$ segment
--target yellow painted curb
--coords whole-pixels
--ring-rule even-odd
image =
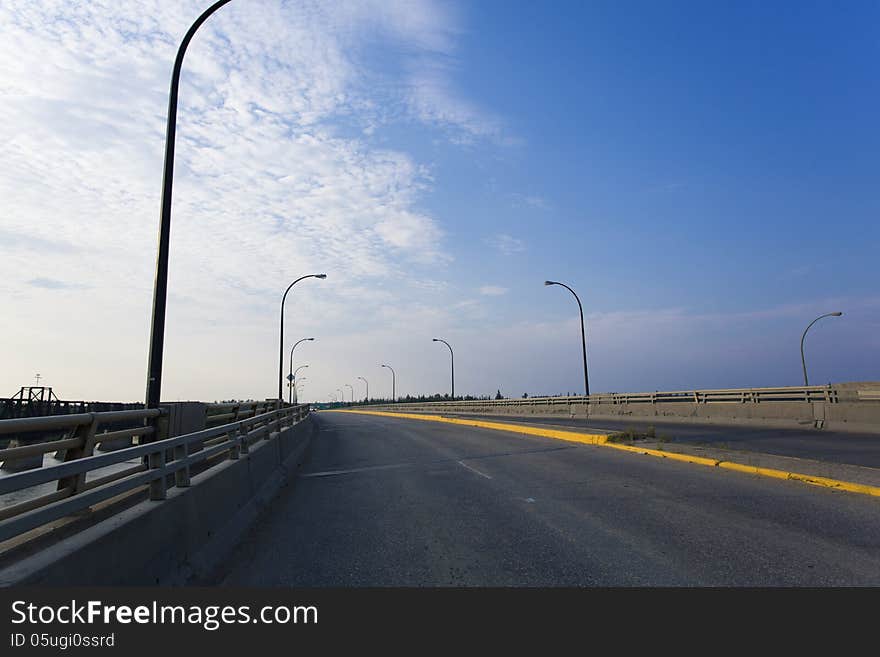
[[[672,460],[685,462],[709,466],[715,466],[719,464],[719,460],[685,454],[629,446],[612,443],[606,443],[604,446],[620,450]]]
[[[596,445],[605,444],[608,438],[607,434],[592,434],[540,428],[527,426],[467,419],[448,418],[431,415],[372,411],[341,410],[333,412],[363,414],[390,417],[414,419],[478,427],[552,438],[565,441]]]
[[[745,473],[781,479],[789,479],[792,473],[784,471],[736,463],[735,462],[719,461],[718,467]]]
[[[607,447],[623,451],[712,467],[716,467],[754,475],[796,481],[827,488],[880,497],[880,487],[817,476],[759,467],[732,462],[652,449],[635,447],[608,442],[608,434],[590,434],[558,430],[547,429],[525,425],[443,417],[432,415],[354,410],[332,410],[327,412],[349,413],[412,419],[470,426],[552,438],[566,441]]]

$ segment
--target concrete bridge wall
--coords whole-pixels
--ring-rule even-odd
[[[375,410],[453,414],[465,414],[551,418],[566,417],[623,420],[644,423],[683,422],[800,428],[811,426],[821,429],[880,433],[880,400],[856,401],[857,396],[844,388],[838,402],[775,401],[769,402],[717,402],[705,403],[683,402],[593,403],[587,404],[575,402],[569,404],[534,403],[519,405],[501,405],[477,401],[436,404],[422,403],[369,406]]]
[[[205,576],[236,545],[238,540],[282,487],[293,479],[292,475],[305,456],[315,427],[308,417],[292,427],[251,445],[249,453],[236,460],[228,460],[193,477],[189,488],[169,488],[166,501],[143,501],[57,543],[0,569],[0,586],[44,585],[59,586],[184,584],[189,578]]]

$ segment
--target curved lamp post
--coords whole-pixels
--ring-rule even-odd
[[[280,318],[279,358],[278,393],[279,404],[283,401],[282,391],[283,369],[283,353],[284,331],[284,305],[288,294],[291,288],[298,282],[307,278],[312,278],[325,279],[327,274],[311,274],[303,276],[293,281],[287,288],[282,298]]]
[[[344,398],[344,394],[342,389],[338,387],[337,392],[341,393],[339,395],[339,400],[340,398],[343,404],[345,402]]]
[[[827,317],[840,317],[843,313],[839,311],[827,313],[820,316],[815,319],[807,326],[802,335],[800,346],[804,380],[804,386],[809,386],[804,354],[804,342],[807,332],[813,325],[821,319]]]
[[[354,390],[352,385],[350,384],[344,384],[344,387],[349,387],[351,391],[351,403],[353,403],[354,395]]]
[[[393,368],[386,364],[379,365],[384,368],[388,368],[392,374],[392,402],[396,402],[396,375]]]
[[[442,339],[434,338],[433,337],[432,341],[437,342],[441,342],[446,345],[449,349],[451,357],[451,397],[454,401],[454,355],[453,351],[449,343]]]
[[[180,78],[184,57],[189,44],[199,27],[215,12],[232,0],[218,0],[203,12],[189,28],[180,44],[173,65],[169,96],[169,102],[166,126],[166,135],[157,259],[152,311],[147,384],[145,404],[147,408],[158,408],[160,401],[167,291],[174,161],[176,134],[176,124]],[[278,400],[280,405],[282,399],[283,331],[283,300],[282,302],[282,343],[279,370]],[[325,278],[323,274],[315,277]]]
[[[548,280],[544,282],[545,286],[559,285],[569,290],[575,298],[579,307],[581,328],[582,342],[583,366],[584,376],[585,396],[589,397],[590,394],[589,389],[585,340],[585,334],[583,312],[582,304],[576,293],[568,286],[560,282]]]
[[[290,394],[292,394],[292,390],[293,384],[295,380],[295,374],[293,370],[293,356],[296,346],[302,342],[307,341],[313,341],[316,339],[314,337],[302,339],[296,342],[291,349],[290,354],[290,360],[288,380],[289,384],[291,387],[291,391],[289,394],[289,404],[290,402]]]
[[[290,386],[296,398],[296,402],[299,403],[298,397],[300,390],[300,386],[302,382],[307,380],[307,377],[302,377],[299,381],[295,380],[290,382]]]
[[[178,49],[172,71],[166,129],[166,136],[158,248],[151,323],[149,355],[145,404],[147,408],[158,408],[160,402],[168,271],[174,159],[179,84],[182,65],[186,50],[195,33],[208,17],[231,0],[219,0],[202,13],[187,31]]]
[[[369,386],[368,382],[364,377],[360,376],[356,377],[361,380],[365,382],[366,388],[366,393],[365,402],[368,402],[369,398]]]

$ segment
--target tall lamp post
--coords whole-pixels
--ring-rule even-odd
[[[312,278],[325,279],[327,275],[323,274],[311,274],[303,276],[295,280],[288,286],[283,295],[281,304],[280,323],[279,354],[278,394],[279,406],[283,401],[282,391],[283,369],[283,355],[284,333],[284,305],[288,294],[291,288],[298,282],[307,278]]]
[[[434,338],[433,337],[432,341],[437,342],[441,342],[446,345],[449,349],[451,357],[451,397],[454,401],[454,355],[453,351],[449,343],[442,339]]]
[[[291,386],[291,395],[295,379],[295,374],[293,370],[293,356],[296,346],[302,342],[307,341],[313,341],[316,339],[314,337],[302,339],[296,342],[291,349],[290,354],[290,366],[288,378],[289,385]],[[290,397],[289,399],[289,403],[292,403]]]
[[[344,384],[344,387],[349,387],[351,392],[351,403],[353,403],[354,395],[354,390],[352,385],[350,384]]]
[[[396,402],[396,376],[395,372],[393,368],[386,364],[381,364],[381,367],[387,368],[391,371],[392,375],[392,402]]]
[[[297,403],[298,401],[298,391],[296,387],[297,383],[296,376],[299,370],[310,367],[306,364],[296,368],[290,376],[289,374],[290,380],[288,384],[292,389],[294,393],[297,393]]]
[[[178,49],[172,71],[166,129],[166,135],[157,259],[152,311],[145,404],[147,408],[158,408],[160,402],[166,307],[169,254],[173,175],[179,83],[182,65],[186,50],[195,33],[208,17],[231,0],[219,0],[207,9],[199,16],[186,33]]]
[[[558,285],[564,287],[570,291],[575,298],[579,307],[581,328],[582,342],[583,366],[584,378],[585,396],[589,397],[590,394],[589,389],[586,352],[585,339],[585,331],[582,305],[576,293],[567,285],[561,282],[546,280],[543,285],[547,286]]]
[[[361,380],[365,382],[366,388],[366,393],[365,402],[369,402],[369,386],[368,382],[364,377],[360,376],[356,377]]]
[[[339,399],[340,398],[343,404],[344,403],[345,403],[343,390],[340,388],[336,391],[340,393]]]
[[[812,326],[821,319],[827,317],[839,317],[843,315],[843,313],[839,311],[827,313],[820,316],[815,319],[807,326],[802,335],[800,343],[804,381],[804,386],[809,386],[808,379],[807,370],[805,362],[804,349],[804,341],[807,333]]]

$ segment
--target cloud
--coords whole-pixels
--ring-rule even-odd
[[[548,210],[552,208],[551,204],[545,199],[539,196],[516,193],[512,195],[513,202],[512,205],[517,208],[524,207],[540,210]]]
[[[492,285],[483,285],[478,290],[480,294],[488,296],[499,296],[504,295],[508,292],[508,288]]]
[[[485,239],[485,243],[505,255],[508,256],[523,252],[527,249],[523,240],[504,234],[497,234]]]
[[[384,0],[289,3],[255,0],[225,6],[196,33],[184,60],[177,128],[164,385],[189,397],[214,398],[271,394],[271,358],[255,346],[247,359],[229,353],[241,345],[272,345],[280,290],[303,272],[328,271],[328,280],[299,285],[289,301],[291,330],[330,336],[394,318],[421,316],[447,322],[421,299],[448,294],[442,281],[451,258],[442,221],[424,207],[434,185],[429,168],[402,140],[392,143],[378,133],[387,123],[421,120],[420,129],[447,138],[495,134],[494,119],[455,90],[454,71],[445,66],[462,29],[453,6],[431,0]],[[39,331],[8,330],[19,352],[4,364],[0,384],[16,387],[21,374],[45,357],[45,344],[59,343],[57,316],[79,316],[85,302],[90,316],[64,326],[65,337],[79,344],[101,345],[102,357],[89,362],[72,353],[54,361],[59,382],[76,396],[111,399],[140,397],[152,299],[169,74],[180,38],[205,6],[202,1],[122,3],[100,0],[85,3],[41,0],[0,4],[0,57],[5,63],[0,85],[0,196],[11,225],[0,233],[0,293],[16,300],[16,326],[40,326]],[[400,69],[369,67],[389,59],[373,56],[382,47],[400,55]],[[36,289],[66,290],[49,309],[37,301]],[[194,375],[219,352],[226,354],[212,377]],[[38,253],[40,277],[20,286],[21,271],[33,272]],[[423,285],[399,285],[409,276]]]
[[[512,144],[515,140],[505,138],[502,121],[491,113],[468,100],[454,90],[448,65],[436,62],[431,65],[423,63],[412,74],[409,80],[409,90],[408,102],[411,113],[421,121],[441,127],[451,132],[453,141],[462,144],[471,144],[478,140],[488,140],[503,144]]]
[[[67,289],[76,289],[84,287],[84,286],[74,283],[67,282],[46,278],[36,278],[27,281],[27,284],[34,287],[52,290]]]

